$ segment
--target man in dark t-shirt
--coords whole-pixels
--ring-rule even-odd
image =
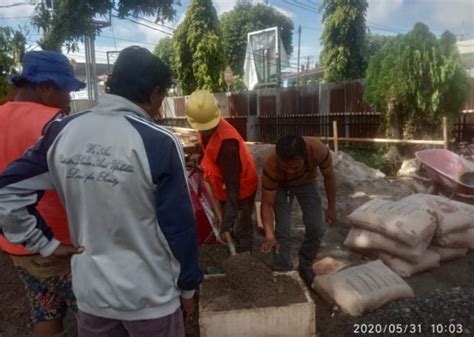
[[[263,253],[269,253],[275,250],[274,259],[274,270],[285,271],[293,269],[290,246],[291,240],[290,233],[291,211],[294,198],[298,200],[303,213],[303,222],[305,226],[305,235],[303,243],[299,251],[299,272],[305,282],[310,285],[315,277],[312,266],[317,253],[323,232],[321,201],[318,190],[317,179],[317,167],[323,176],[328,203],[328,207],[325,211],[325,221],[329,224],[333,224],[336,219],[335,197],[336,193],[336,179],[332,165],[331,154],[327,147],[314,137],[285,136],[278,140],[275,150],[268,155],[263,166],[262,185],[261,216],[266,238],[262,246]],[[275,219],[275,229],[272,227]]]

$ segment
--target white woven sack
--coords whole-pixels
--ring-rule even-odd
[[[433,245],[429,245],[428,249],[435,252],[440,255],[440,261],[447,261],[455,259],[462,257],[466,255],[468,250],[467,248],[451,248],[441,247]]]
[[[449,233],[461,231],[474,226],[474,206],[452,200],[439,196],[427,194],[415,194],[399,200],[399,201],[422,206],[432,210],[436,213],[438,220],[438,225],[435,234],[436,237],[443,236]]]
[[[413,247],[386,237],[378,233],[358,228],[352,227],[344,243],[344,245],[355,250],[360,251],[369,255],[376,255],[377,257],[380,251],[399,257],[405,260],[417,263],[426,251],[426,249],[431,242],[430,238],[422,242],[418,246]]]
[[[370,311],[380,307],[385,304],[396,299],[414,296],[412,288],[399,276],[379,260],[365,264],[348,268],[342,271],[315,277],[312,288],[327,300],[337,304],[342,310],[351,315],[360,315],[367,311]]]
[[[451,248],[469,248],[474,249],[474,228],[468,228],[468,229],[456,232],[452,232],[442,236],[434,237],[432,243],[437,246]]]
[[[417,263],[413,263],[404,260],[395,256],[384,253],[380,253],[379,256],[382,261],[395,272],[399,275],[403,277],[409,277],[417,273],[425,271],[434,268],[439,267],[440,259],[440,255],[430,250],[426,250],[424,254],[420,258]]]
[[[423,241],[431,240],[437,225],[437,219],[434,213],[427,209],[419,206],[406,203],[379,199],[373,199],[358,208],[348,216],[349,222],[354,226],[362,228],[379,233],[393,239],[414,247],[418,246]]]

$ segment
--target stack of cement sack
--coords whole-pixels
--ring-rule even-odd
[[[419,205],[429,208],[436,212],[438,223],[432,243],[428,248],[441,256],[441,261],[445,261],[464,256],[466,255],[468,249],[474,249],[474,207],[465,203],[450,200],[439,196],[423,194],[415,194],[400,201]]]
[[[396,201],[378,199],[374,199],[361,206],[347,217],[352,226],[344,245],[367,255],[377,256],[393,270],[401,276],[407,277],[413,274],[439,265],[439,255],[426,250],[431,242],[437,226],[437,217],[433,211],[415,204]]]
[[[395,272],[401,276],[408,277],[416,273],[439,266],[439,262],[465,255],[468,247],[474,246],[474,207],[462,203],[451,201],[441,197],[421,194],[417,194],[398,201],[374,199],[363,205],[350,214],[348,218],[353,227],[344,243],[348,247],[365,254],[378,257]]]

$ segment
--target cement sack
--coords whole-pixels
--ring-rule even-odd
[[[434,268],[439,267],[440,259],[440,255],[430,250],[426,250],[426,251],[420,258],[417,263],[412,263],[399,258],[395,256],[384,253],[380,253],[379,257],[387,266],[391,268],[394,272],[403,277],[409,277],[417,273],[425,271]]]
[[[368,253],[369,256],[374,255],[373,253],[378,256],[378,252],[385,252],[391,255],[399,257],[410,262],[417,263],[423,255],[431,241],[431,238],[428,239],[422,242],[417,246],[413,247],[386,237],[378,233],[358,228],[352,227],[344,243],[344,245],[355,250]]]
[[[370,311],[380,307],[385,304],[396,299],[410,297],[414,296],[413,290],[404,280],[379,260],[365,264],[348,268],[339,272],[315,277],[313,284],[313,289],[319,294],[330,302],[336,303],[343,311],[351,315],[360,315],[367,311]]]
[[[441,262],[456,259],[462,257],[464,257],[467,253],[468,249],[466,248],[451,248],[441,247],[433,245],[429,245],[428,249],[440,255],[440,260]]]
[[[474,207],[467,204],[455,201],[439,196],[427,194],[415,194],[399,200],[402,202],[419,205],[430,209],[434,211],[438,219],[438,225],[435,234],[436,237],[443,236],[449,233],[461,231],[474,226]]]
[[[469,229],[456,232],[452,232],[442,236],[434,237],[432,243],[437,246],[451,248],[474,248],[474,228],[469,228]]]
[[[312,268],[315,275],[322,275],[337,272],[346,267],[347,267],[347,263],[344,262],[333,258],[331,257],[325,257],[313,264]]]
[[[372,231],[376,232],[410,246],[415,247],[419,245],[423,242],[431,240],[436,228],[437,220],[435,214],[431,211],[425,208],[406,203],[379,199],[373,199],[358,208],[348,216],[349,221],[352,225]]]

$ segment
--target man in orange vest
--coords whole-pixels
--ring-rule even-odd
[[[226,233],[232,233],[237,240],[237,251],[251,250],[253,239],[253,227],[251,218],[258,182],[256,169],[253,158],[246,144],[236,129],[221,117],[221,111],[215,98],[209,91],[199,90],[191,94],[187,106],[186,114],[189,124],[195,129],[199,130],[199,136],[203,152],[201,163],[206,181],[210,184],[214,196],[219,202],[222,210],[221,229],[224,238],[228,237]]]
[[[21,75],[14,76],[11,80],[16,90],[16,94],[13,100],[0,106],[0,172],[4,170],[10,162],[18,158],[40,138],[50,122],[62,115],[64,111],[68,111],[70,101],[69,92],[83,88],[84,84],[74,77],[73,70],[67,58],[60,53],[48,51],[33,51],[26,54],[22,61],[23,70]],[[26,291],[31,303],[31,313],[34,337],[55,337],[63,331],[63,321],[68,306],[75,311],[75,300],[71,286],[70,255],[78,251],[70,245],[69,233],[66,215],[56,191],[47,191],[37,206],[38,211],[51,227],[55,237],[64,244],[52,257],[44,257],[30,252],[22,245],[8,242],[4,236],[0,234],[0,246],[3,251],[11,256],[19,277],[24,282]]]

